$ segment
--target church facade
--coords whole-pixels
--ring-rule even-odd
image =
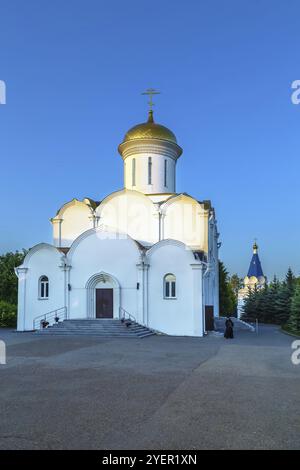
[[[54,315],[68,319],[84,319],[129,318],[156,331],[171,335],[203,336],[211,317],[219,315],[218,244],[218,232],[214,208],[208,200],[199,201],[188,194],[176,192],[176,162],[183,152],[172,131],[154,122],[152,109],[150,109],[147,122],[135,126],[128,131],[118,149],[124,164],[124,188],[109,195],[99,202],[88,198],[81,200],[73,199],[62,206],[51,220],[53,228],[53,244],[42,243],[35,246],[29,251],[22,265],[15,269],[18,279],[18,332],[36,329],[40,317],[54,323]]]

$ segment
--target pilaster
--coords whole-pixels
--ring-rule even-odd
[[[141,320],[143,325],[148,326],[149,323],[148,320],[148,272],[150,265],[141,260],[141,263],[137,264],[138,273],[139,291],[140,291],[138,299],[138,308]]]
[[[25,315],[26,311],[26,283],[28,268],[24,267],[15,267],[15,272],[18,277],[18,302],[17,325],[17,331],[26,331],[26,319]]]
[[[67,264],[63,259],[62,265],[60,265],[60,269],[64,272],[64,305],[66,308],[66,318],[69,319],[70,317],[70,288],[69,290],[70,282],[70,271],[72,266]]]
[[[53,226],[53,240],[54,246],[59,247],[61,246],[61,238],[62,240],[61,233],[61,226],[63,219],[59,218],[60,217],[56,217],[51,219],[50,220]]]

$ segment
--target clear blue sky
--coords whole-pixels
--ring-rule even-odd
[[[146,88],[155,87],[163,92],[156,100],[155,119],[173,129],[184,152],[177,166],[177,192],[185,191],[200,199],[211,199],[216,210],[222,244],[220,255],[231,273],[246,274],[250,260],[252,239],[257,236],[264,271],[270,278],[275,273],[282,277],[289,265],[300,275],[300,219],[299,215],[300,141],[300,107],[291,103],[291,82],[300,78],[300,4],[298,0],[205,0],[138,0],[50,0],[1,0],[0,57],[0,78],[7,84],[7,105],[0,105],[1,207],[0,230],[1,252],[32,246],[42,241],[51,242],[51,226],[49,220],[63,203],[75,197],[100,199],[123,186],[122,161],[116,150],[127,129],[146,118],[146,99],[139,94]]]

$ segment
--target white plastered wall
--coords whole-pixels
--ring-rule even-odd
[[[159,243],[152,248],[147,255],[149,265],[148,280],[148,287],[149,291],[148,298],[148,323],[149,327],[170,335],[189,336],[202,336],[203,332],[203,311],[202,288],[202,267],[201,263],[196,263],[192,252],[187,249],[183,244],[173,240],[166,240]],[[172,274],[176,276],[176,299],[168,299],[164,298],[164,278],[166,274]]]
[[[37,317],[53,310],[61,308],[65,306],[64,288],[64,270],[60,267],[63,263],[63,254],[54,247],[47,244],[40,244],[30,250],[25,259],[23,265],[16,269],[19,280],[18,291],[18,320],[17,327],[18,331],[33,330],[33,320]],[[49,299],[39,299],[39,280],[43,276],[47,276],[49,280]]]
[[[68,254],[68,261],[71,266],[69,279],[70,289],[68,293],[68,298],[69,318],[87,318],[88,306],[89,302],[87,284],[92,277],[101,274],[108,280],[108,285],[111,286],[111,278],[114,288],[114,317],[118,319],[119,313],[119,305],[136,317],[139,322],[141,313],[138,308],[140,291],[137,289],[138,275],[137,265],[139,262],[140,253],[136,243],[131,239],[115,232],[106,231],[99,228],[90,230],[77,239],[71,248]],[[99,286],[99,280],[94,287]],[[90,316],[95,315],[95,309]]]

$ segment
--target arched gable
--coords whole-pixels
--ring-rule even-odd
[[[61,252],[54,246],[47,243],[39,243],[30,249],[28,253],[26,255],[23,262],[22,267],[27,268],[29,267],[32,259],[35,255],[43,251],[47,251],[48,252],[52,255],[57,258],[58,263],[58,265],[60,261],[64,260],[65,256],[62,252]]]
[[[193,253],[183,242],[173,239],[164,239],[153,245],[147,252],[147,258],[151,264],[151,259],[154,254],[158,251],[167,247],[175,247],[185,252],[187,258],[191,263],[195,263],[195,259]]]
[[[171,196],[168,200],[161,205],[162,221],[162,238],[179,240],[191,248],[199,250],[207,251],[208,243],[208,219],[209,211],[206,210],[203,205],[189,195],[183,193],[175,196]]]
[[[161,205],[161,210],[162,214],[166,215],[169,208],[174,204],[191,204],[196,206],[200,214],[205,212],[205,210],[202,204],[197,200],[191,196],[186,193],[181,193],[179,194],[173,195],[171,196],[165,201]]]
[[[55,245],[63,247],[69,247],[75,238],[81,233],[94,226],[94,211],[96,208],[96,203],[90,199],[86,198],[81,201],[74,199],[63,205],[58,212],[55,218],[51,219],[52,224],[53,224],[54,240]]]
[[[89,198],[84,198],[81,200],[79,200],[75,198],[73,198],[73,199],[62,205],[58,211],[57,212],[55,218],[63,218],[64,214],[68,209],[69,208],[76,205],[83,205],[89,208],[90,213],[93,213],[97,206],[97,202]]]
[[[99,224],[103,224],[114,228],[115,230],[127,233],[134,239],[147,246],[151,245],[157,241],[159,231],[158,227],[159,221],[157,208],[150,198],[140,192],[132,190],[125,189],[111,194],[104,199],[96,209],[96,215],[99,219]]]
[[[78,236],[73,242],[67,254],[67,257],[70,263],[77,248],[83,241],[92,236],[96,234],[99,239],[108,240],[106,239],[117,240],[123,240],[128,239],[133,244],[137,251],[137,254],[140,255],[142,251],[137,241],[133,239],[127,234],[123,232],[117,231],[111,228],[104,226],[99,226],[99,227],[88,230]]]

